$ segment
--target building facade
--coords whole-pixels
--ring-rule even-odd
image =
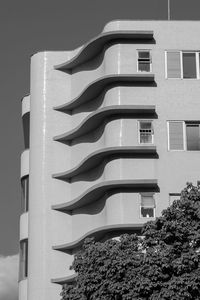
[[[49,52],[40,52],[31,57],[31,86],[30,95],[22,99],[22,115],[24,130],[25,149],[21,157],[22,209],[20,220],[20,261],[19,300],[59,300],[62,285],[73,280],[74,274],[69,268],[73,260],[73,255],[82,244],[85,237],[94,236],[99,240],[119,235],[125,232],[139,232],[146,221],[152,220],[175,199],[188,181],[196,184],[200,177],[199,173],[200,155],[200,21],[114,21],[107,24],[101,34],[83,46],[73,51]]]

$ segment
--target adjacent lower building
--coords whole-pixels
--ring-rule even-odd
[[[102,240],[126,233],[139,233],[144,223],[160,215],[162,210],[171,204],[173,200],[179,197],[180,192],[188,181],[196,184],[200,179],[199,169],[200,159],[200,21],[127,21],[109,22],[100,35],[74,51],[51,51],[37,53],[31,57],[31,87],[30,94],[22,99],[22,115],[24,131],[25,149],[21,157],[22,211],[20,219],[20,261],[19,300],[59,300],[62,285],[72,281],[74,277],[73,271],[69,270],[74,254],[81,246],[86,237],[95,236],[96,240]]]

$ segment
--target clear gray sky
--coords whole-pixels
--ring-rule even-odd
[[[114,19],[167,19],[167,0],[56,0],[36,0],[32,1],[24,0],[0,0],[0,93],[1,97],[0,120],[0,134],[1,138],[0,159],[0,254],[5,256],[14,254],[18,252],[18,229],[20,209],[20,154],[23,149],[23,144],[21,120],[21,103],[20,99],[29,92],[29,69],[30,55],[38,51],[45,50],[68,50],[76,48],[99,33],[107,22]],[[171,0],[171,11],[172,19],[200,19],[200,0]]]

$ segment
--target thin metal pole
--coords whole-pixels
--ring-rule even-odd
[[[168,0],[168,20],[172,19],[171,18],[170,13],[170,0]]]

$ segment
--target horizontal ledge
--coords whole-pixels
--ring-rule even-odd
[[[51,280],[52,283],[60,284],[61,285],[73,283],[77,277],[77,274],[74,274],[72,275],[60,278],[56,278]]]
[[[54,178],[62,180],[69,180],[73,177],[79,174],[87,171],[91,169],[100,164],[100,162],[104,160],[103,159],[112,155],[128,155],[132,155],[145,157],[145,155],[149,155],[150,154],[155,155],[156,153],[156,146],[145,146],[142,145],[138,146],[123,146],[109,147],[98,150],[90,154],[85,158],[75,167],[68,171],[59,173],[58,174],[54,174],[53,177]]]
[[[120,189],[133,189],[136,191],[141,191],[141,189],[144,189],[148,191],[158,191],[157,179],[144,179],[136,180],[138,179],[134,180],[114,180],[102,182],[92,186],[79,196],[73,200],[62,204],[54,205],[53,204],[52,209],[58,210],[64,212],[66,212],[74,210],[74,209],[82,207],[92,202],[94,202],[101,197],[107,192],[116,189],[120,191]]]
[[[154,82],[154,74],[152,73],[138,73],[134,74],[116,74],[106,75],[99,78],[87,85],[86,87],[81,94],[66,104],[55,107],[53,108],[56,110],[63,112],[69,112],[84,103],[88,102],[99,95],[105,88],[108,85],[112,83],[124,83],[145,82]]]
[[[66,62],[55,66],[55,69],[59,70],[64,71],[70,70],[74,68],[91,59],[103,49],[104,45],[108,42],[119,39],[142,39],[146,39],[150,40],[153,39],[153,31],[133,31],[123,30],[125,31],[119,30],[121,31],[115,31],[105,32],[92,39],[81,48],[80,50],[73,58]]]
[[[132,114],[138,115],[138,114],[143,116],[147,114],[155,114],[155,105],[111,105],[113,106],[104,107],[100,109],[95,111],[87,116],[82,122],[80,122],[82,123],[72,130],[63,134],[54,137],[54,140],[62,142],[67,142],[84,135],[95,129],[101,124],[104,119],[110,116],[119,115],[134,115]]]
[[[81,246],[86,238],[93,237],[95,237],[95,240],[98,241],[102,239],[106,234],[111,234],[118,235],[129,232],[140,233],[142,228],[143,228],[143,224],[116,224],[114,225],[109,225],[100,227],[96,229],[92,230],[85,234],[80,238],[75,241],[68,243],[56,246],[52,246],[54,250],[58,250],[67,253],[71,253],[71,251]]]

